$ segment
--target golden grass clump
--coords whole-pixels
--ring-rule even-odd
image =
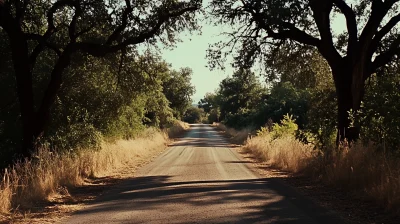
[[[243,149],[255,155],[257,159],[267,162],[272,166],[283,170],[292,172],[296,173],[304,170],[307,168],[308,164],[312,163],[312,160],[317,157],[316,152],[311,145],[307,145],[297,141],[294,137],[290,136],[286,136],[283,138],[272,140],[271,135],[264,135],[260,136],[256,136],[248,139],[243,147]]]
[[[167,128],[166,130],[167,134],[170,138],[174,138],[178,137],[183,133],[190,128],[190,125],[188,123],[177,120],[176,120],[171,127]]]
[[[225,132],[230,138],[233,143],[239,144],[243,144],[250,135],[251,134],[251,130],[250,128],[246,128],[239,130],[233,129],[235,128],[230,128],[221,123],[215,123],[215,121],[212,125],[220,130]]]
[[[350,146],[344,143],[340,147],[327,149],[323,151],[316,149],[310,144],[305,144],[297,140],[292,136],[285,136],[281,138],[272,139],[272,134],[270,133],[247,139],[243,149],[251,153],[258,159],[267,163],[276,168],[295,173],[300,173],[322,180],[325,184],[343,189],[354,194],[374,201],[378,204],[388,209],[396,212],[400,212],[400,160],[397,156],[390,155],[372,144],[366,146],[360,143],[355,143]]]
[[[63,187],[77,186],[83,184],[85,178],[110,175],[125,167],[140,164],[150,159],[155,155],[165,149],[167,141],[167,136],[163,133],[154,129],[148,129],[138,138],[131,140],[119,140],[113,143],[103,143],[100,149],[95,151],[82,149],[75,152],[61,154],[52,152],[45,148],[39,149],[32,159],[23,161],[15,164],[3,173],[0,185],[0,213],[8,213],[18,207],[30,207],[36,202],[45,200],[57,193]]]
[[[351,191],[359,195],[363,195],[375,201],[380,205],[392,210],[400,212],[400,162],[399,158],[395,156],[391,156],[383,150],[379,150],[374,144],[364,145],[360,143],[355,143],[350,148],[347,144],[342,145],[337,149],[332,149],[331,158],[325,163],[324,176],[324,181],[329,184],[337,186],[343,189]]]

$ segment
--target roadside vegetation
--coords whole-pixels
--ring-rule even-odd
[[[142,1],[134,4],[129,1],[116,2],[63,0],[59,1],[0,1],[0,214],[8,215],[20,211],[28,211],[38,203],[49,200],[55,195],[68,194],[68,189],[85,184],[85,180],[112,174],[146,162],[166,148],[169,138],[180,136],[189,126],[180,121],[192,103],[191,98],[195,90],[191,83],[192,70],[188,68],[174,69],[160,57],[158,47],[172,47],[178,40],[177,36],[181,31],[197,31],[196,11],[201,5],[196,1]]]
[[[400,125],[397,112],[400,108],[398,101],[399,94],[396,89],[399,81],[398,75],[400,71],[397,65],[393,65],[382,74],[379,73],[368,80],[369,84],[365,94],[365,101],[358,113],[348,113],[352,120],[362,125],[359,140],[355,142],[343,141],[337,144],[335,90],[327,65],[318,55],[312,54],[302,59],[319,63],[309,63],[305,71],[299,70],[299,65],[293,64],[292,71],[286,66],[287,74],[302,73],[308,74],[310,82],[303,80],[299,83],[296,76],[287,76],[284,70],[280,71],[283,75],[268,87],[262,87],[262,82],[251,70],[239,70],[221,82],[219,88],[213,93],[209,93],[199,102],[199,106],[208,114],[209,123],[226,132],[234,143],[241,144],[244,150],[251,153],[259,160],[267,163],[275,168],[291,172],[298,175],[305,175],[320,181],[329,186],[341,189],[352,194],[357,198],[363,198],[376,203],[392,211],[398,212],[400,208],[400,165],[398,132]],[[253,78],[243,79],[244,74]],[[380,79],[384,74],[386,79]],[[300,63],[305,64],[305,60]]]
[[[168,141],[164,132],[176,137],[187,128],[180,120],[192,123],[216,123],[247,150],[275,167],[321,180],[329,186],[336,187],[372,200],[392,211],[400,210],[400,78],[399,56],[400,48],[398,7],[400,3],[396,0],[361,0],[350,4],[344,0],[322,1],[287,1],[211,0],[206,12],[216,25],[232,25],[232,31],[224,41],[212,44],[207,53],[210,69],[223,67],[227,55],[233,55],[235,72],[221,82],[218,89],[205,95],[195,108],[190,99],[195,89],[190,83],[192,72],[190,68],[174,69],[158,55],[158,47],[172,47],[179,41],[178,34],[184,31],[196,32],[199,28],[196,12],[201,8],[201,1],[195,0],[186,1],[166,0],[160,1],[90,1],[68,0],[44,1],[0,0],[0,169],[0,212],[7,213],[38,200],[44,200],[66,187],[80,185],[85,178],[102,175],[146,155],[151,155]],[[340,14],[347,22],[344,30],[335,30],[335,18]]]
[[[216,43],[208,51],[210,68],[220,68],[228,54],[234,56],[233,66],[237,69],[232,75],[223,80],[214,92],[206,94],[198,104],[207,114],[210,122],[221,122],[220,127],[232,133],[233,138],[245,128],[245,133],[251,133],[251,137],[243,142],[244,148],[275,167],[296,173],[307,175],[322,181],[328,186],[341,188],[347,192],[375,202],[392,211],[400,212],[400,166],[400,144],[399,87],[400,79],[399,54],[400,50],[399,31],[399,17],[396,12],[400,1],[358,1],[351,4],[347,1],[244,1],[232,0],[224,1],[212,0],[210,4],[212,18],[219,24],[231,24],[232,32],[226,32],[226,41]],[[343,29],[338,29],[337,19],[340,14],[345,21]]]

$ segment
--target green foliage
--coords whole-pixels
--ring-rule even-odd
[[[206,93],[206,94],[203,99],[202,99],[198,102],[198,106],[199,108],[203,108],[206,113],[212,113],[210,112],[214,109],[220,110],[219,107],[219,96],[215,93]]]
[[[356,122],[361,122],[361,139],[365,141],[372,141],[376,143],[380,143],[384,147],[393,151],[398,151],[400,147],[400,104],[399,106],[400,98],[400,83],[399,74],[400,70],[397,64],[378,74],[379,75],[384,77],[373,76],[368,82],[368,87],[366,93],[365,100],[360,110],[356,115]]]
[[[0,7],[0,72],[5,78],[1,77],[0,81],[5,83],[6,88],[0,90],[2,94],[10,96],[9,108],[5,108],[8,114],[13,113],[8,119],[5,113],[0,114],[0,141],[4,136],[8,145],[14,144],[14,154],[21,158],[30,157],[38,146],[37,142],[51,139],[54,135],[65,136],[67,144],[60,144],[66,147],[78,146],[76,139],[85,139],[77,134],[73,134],[77,138],[64,133],[77,127],[89,127],[87,132],[98,132],[104,135],[131,137],[136,130],[142,128],[144,120],[150,124],[160,126],[172,119],[173,114],[169,104],[176,105],[176,101],[170,103],[162,91],[162,83],[169,81],[164,86],[174,85],[179,82],[158,69],[164,67],[168,72],[175,73],[163,62],[157,61],[149,55],[139,56],[137,49],[137,44],[146,43],[148,47],[172,46],[179,40],[178,33],[184,31],[194,31],[199,29],[195,13],[201,6],[201,1],[196,0],[188,1],[165,0],[157,1],[92,1],[71,0],[43,1],[37,0],[27,1],[1,0]],[[178,105],[176,109],[178,116],[185,108]],[[185,95],[186,99],[192,92],[190,87]],[[190,80],[190,72],[184,76]],[[183,86],[179,91],[184,91],[187,86]],[[7,122],[13,120],[14,124],[8,125]],[[140,105],[134,105],[134,101],[139,101]]]
[[[281,138],[287,136],[294,136],[297,130],[298,130],[298,126],[295,122],[295,120],[292,115],[286,114],[280,122],[280,124],[276,123],[273,125],[271,133],[272,133],[272,138],[274,139]]]
[[[179,71],[174,70],[158,56],[148,52],[140,56],[133,51],[122,56],[119,54],[111,54],[104,58],[97,58],[82,54],[76,54],[71,63],[71,68],[65,73],[63,86],[58,93],[51,112],[51,118],[45,133],[40,140],[41,143],[58,151],[75,150],[82,148],[89,148],[94,149],[99,148],[102,141],[108,141],[121,138],[128,139],[137,137],[147,126],[162,127],[168,126],[174,119],[172,104],[164,93],[166,88],[178,86],[185,96],[170,100],[185,101],[182,105],[187,103],[193,93],[193,88],[190,84],[190,77],[192,73],[186,68]],[[9,99],[2,101],[4,110],[0,110],[0,144],[1,168],[10,163],[5,158],[12,158],[16,148],[20,147],[21,137],[19,122],[18,102],[15,95],[9,93]],[[4,81],[0,83],[5,88],[1,88],[1,97],[5,96],[7,92],[13,93],[13,68],[2,67],[0,78]],[[35,81],[35,90],[39,95],[43,94],[43,90],[48,81],[45,76],[37,75]],[[43,58],[38,63],[44,64],[39,68],[44,69],[49,59]],[[6,58],[9,53],[0,52],[0,56]],[[182,84],[182,76],[188,81]]]
[[[320,149],[324,149],[334,145],[336,141],[337,123],[337,106],[336,102],[337,100],[335,91],[331,88],[326,89],[314,89],[310,90],[309,107],[307,114],[307,123],[305,126],[303,131],[299,133],[298,138],[306,142],[311,142],[315,145]]]
[[[218,92],[218,102],[220,107],[222,119],[228,119],[229,116],[235,116],[236,113],[246,114],[246,110],[250,110],[256,107],[260,102],[266,90],[262,87],[260,82],[255,74],[249,70],[240,69],[233,74],[232,77],[224,79],[220,84]]]
[[[103,140],[103,136],[93,125],[86,123],[79,123],[75,124],[72,124],[68,126],[59,128],[56,133],[46,139],[50,147],[54,148],[58,151],[86,149],[90,148],[91,149],[100,149],[101,144]]]
[[[264,136],[270,133],[270,129],[267,127],[261,127],[260,129],[256,131],[256,136]]]
[[[208,122],[207,123],[219,122],[220,120],[221,113],[219,108],[213,108],[209,113],[207,119]]]
[[[263,118],[258,119],[264,123],[270,118],[274,123],[278,122],[283,119],[285,115],[289,113],[293,115],[297,121],[297,123],[301,128],[307,123],[307,119],[306,114],[308,110],[309,106],[309,101],[310,95],[308,91],[295,88],[292,84],[288,82],[279,83],[272,88],[269,96],[265,103],[261,108],[258,117],[263,116]]]
[[[189,107],[184,115],[183,120],[184,121],[191,124],[196,123],[202,123],[205,119],[205,113],[203,109],[194,106],[190,106],[192,107]]]
[[[212,68],[220,66],[228,56],[234,55],[234,67],[248,69],[258,63],[265,73],[269,81],[289,81],[295,86],[302,89],[315,88],[318,81],[328,77],[334,78],[337,95],[337,127],[340,140],[356,141],[359,137],[362,122],[357,122],[352,125],[348,115],[349,110],[358,112],[366,89],[365,80],[386,67],[398,62],[400,46],[400,41],[396,41],[399,35],[398,5],[399,1],[373,1],[369,0],[351,1],[328,1],[316,0],[312,1],[284,0],[277,1],[249,0],[212,0],[209,7],[216,24],[228,24],[232,27],[231,32],[226,32],[226,39],[211,45],[208,53],[209,63]],[[332,29],[340,16],[346,20],[346,29]],[[372,122],[381,122],[382,119],[376,119]]]
[[[170,73],[166,80],[163,83],[163,92],[166,97],[170,103],[170,107],[172,108],[174,116],[179,119],[181,119],[183,115],[190,106],[192,102],[191,97],[195,92],[195,87],[191,83],[191,77],[193,73],[190,68],[183,68],[179,71],[170,71]]]
[[[145,122],[157,126],[173,118],[171,110],[168,106],[169,102],[162,92],[162,80],[168,75],[169,67],[157,57],[148,54],[139,57],[127,56],[121,67],[115,66],[120,59],[117,55],[111,55],[105,59],[89,57],[82,66],[77,66],[66,74],[66,78],[63,89],[59,92],[57,100],[52,112],[53,115],[46,136],[53,145],[59,149],[66,149],[92,147],[98,147],[100,138],[96,137],[100,134],[109,139],[126,138],[132,138],[145,128]],[[149,118],[145,116],[153,112],[153,117]],[[76,130],[82,127],[82,133]]]

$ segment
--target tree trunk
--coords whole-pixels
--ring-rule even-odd
[[[37,114],[37,124],[34,131],[34,135],[35,139],[39,138],[43,135],[46,126],[50,119],[50,115],[51,109],[55,101],[58,92],[61,87],[63,82],[62,75],[64,71],[69,65],[71,61],[71,56],[74,51],[71,45],[66,47],[64,51],[57,61],[52,71],[51,75],[51,79],[45,92]]]
[[[17,85],[17,91],[20,107],[22,126],[22,147],[18,148],[16,154],[17,158],[22,158],[30,156],[33,149],[34,144],[33,139],[33,135],[35,127],[35,118],[33,94],[32,79],[32,70],[29,63],[29,57],[28,46],[26,41],[21,30],[20,30],[11,26],[7,31],[9,37],[12,53],[12,57],[14,69]]]
[[[344,141],[345,139],[349,141],[350,142],[357,140],[359,136],[360,128],[356,125],[352,126],[352,122],[349,115],[350,115],[350,111],[356,111],[360,108],[354,108],[353,105],[353,98],[351,94],[351,88],[343,86],[342,88],[338,89],[337,88],[338,110],[338,123],[337,142]]]
[[[338,102],[338,122],[337,143],[346,140],[350,142],[356,141],[359,137],[360,133],[360,127],[357,121],[352,121],[350,116],[350,112],[355,113],[360,109],[361,103],[364,93],[364,82],[363,78],[362,69],[357,69],[356,67],[346,66],[341,66],[340,69],[333,69],[334,76],[337,96]]]
[[[62,75],[66,67],[70,64],[71,56],[74,51],[72,47],[68,46],[58,60],[51,74],[51,80],[45,92],[43,99],[37,112],[35,110],[34,96],[32,82],[32,69],[29,60],[29,53],[27,43],[22,33],[17,30],[11,30],[9,34],[15,73],[16,77],[22,124],[22,146],[17,149],[16,156],[17,159],[22,159],[31,157],[35,149],[40,138],[43,134],[46,126],[50,118],[50,110],[56,98],[57,93],[62,84]]]

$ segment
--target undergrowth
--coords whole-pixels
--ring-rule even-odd
[[[378,204],[392,211],[396,212],[400,212],[400,158],[389,154],[376,145],[372,144],[353,143],[353,144],[344,143],[337,147],[330,147],[323,150],[318,149],[312,144],[306,144],[296,139],[293,130],[293,126],[284,121],[279,124],[275,124],[272,130],[264,129],[258,132],[258,135],[248,138],[243,147],[243,149],[255,155],[257,159],[268,163],[273,167],[287,171],[312,177],[322,181],[329,186],[337,187],[357,195],[374,201]]]
[[[86,178],[99,177],[108,175],[129,165],[135,165],[140,164],[147,160],[165,148],[168,140],[166,134],[155,129],[147,129],[136,138],[131,140],[118,140],[112,143],[102,143],[100,149],[95,150],[87,149],[76,150],[65,153],[61,153],[53,152],[46,148],[42,148],[37,151],[32,159],[19,162],[10,167],[3,172],[0,184],[0,213],[4,214],[8,214],[16,209],[31,208],[35,203],[46,200],[59,193],[61,189],[82,185]]]

